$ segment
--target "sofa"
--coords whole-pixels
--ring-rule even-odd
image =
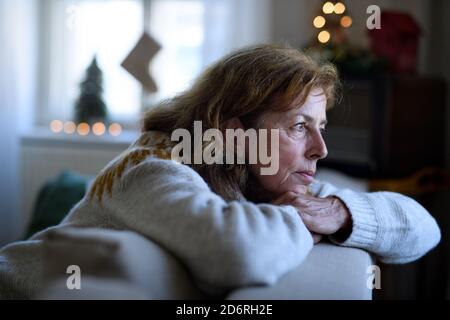
[[[327,242],[322,242],[316,245],[302,264],[282,277],[275,285],[238,288],[220,296],[213,297],[205,295],[191,280],[189,273],[177,259],[154,242],[133,232],[99,229],[87,229],[67,228],[53,230],[47,234],[44,246],[45,265],[44,270],[45,277],[44,284],[35,297],[37,299],[149,299],[157,300],[168,299],[206,299],[215,298],[231,300],[269,300],[284,299],[288,300],[309,299],[349,299],[368,300],[372,298],[372,293],[367,284],[370,275],[366,272],[373,261],[371,255],[361,249],[339,247]],[[79,289],[75,288],[69,289],[72,273],[68,272],[68,266],[79,266]]]

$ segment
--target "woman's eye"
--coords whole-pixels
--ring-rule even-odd
[[[297,123],[295,126],[295,128],[299,131],[303,132],[305,129],[305,122],[300,122],[302,123]]]
[[[325,127],[321,127],[323,128],[320,128],[321,133],[325,133],[326,132],[326,128]]]

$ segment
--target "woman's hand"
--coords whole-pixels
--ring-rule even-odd
[[[316,234],[318,233],[311,232],[311,235],[313,239],[313,243],[315,244],[319,243],[322,239],[323,236],[320,234]]]
[[[297,209],[305,225],[312,234],[316,244],[319,240],[320,242],[321,235],[331,235],[337,233],[339,237],[346,237],[350,234],[352,227],[351,215],[342,201],[338,198],[334,197],[320,198],[305,194],[291,192],[287,192],[274,201],[273,203],[279,205],[292,205]]]

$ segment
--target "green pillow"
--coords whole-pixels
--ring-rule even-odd
[[[49,181],[43,186],[38,195],[33,212],[31,223],[26,234],[26,238],[28,238],[37,232],[58,224],[63,220],[73,206],[79,202],[82,199],[86,192],[88,182],[90,181],[91,177],[84,176],[72,171],[64,171],[55,178]]]

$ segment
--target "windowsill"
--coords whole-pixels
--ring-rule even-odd
[[[115,148],[121,147],[125,149],[139,137],[139,131],[135,130],[125,130],[118,136],[112,136],[108,134],[101,136],[96,136],[91,133],[86,136],[81,136],[76,133],[72,134],[60,133],[55,133],[44,127],[34,127],[21,133],[21,145],[62,145],[65,147],[84,147],[95,148],[99,147],[106,148],[110,147]]]

